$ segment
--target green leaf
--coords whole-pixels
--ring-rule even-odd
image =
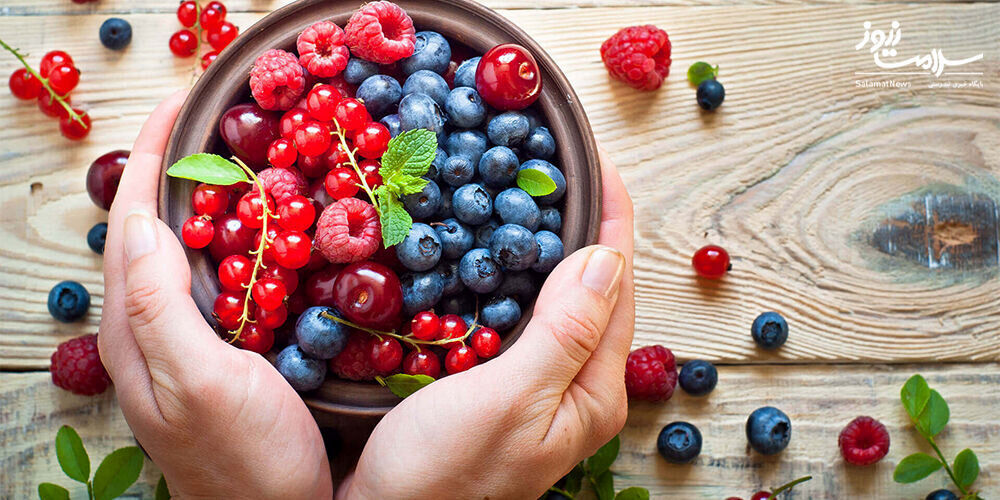
[[[591,476],[591,481],[597,494],[599,500],[614,500],[615,497],[612,473],[608,469],[598,476]]]
[[[950,415],[949,407],[943,397],[935,390],[931,390],[929,399],[923,411],[918,419],[918,425],[931,436],[935,436],[942,431],[949,419]]]
[[[897,464],[893,476],[894,481],[900,483],[910,483],[915,482],[924,478],[941,468],[944,465],[939,460],[925,453],[915,453],[906,457]]]
[[[542,171],[531,168],[526,168],[519,171],[516,178],[517,185],[531,196],[536,197],[544,196],[553,193],[557,187],[555,181]]]
[[[95,473],[93,482],[94,500],[111,500],[123,494],[138,478],[143,466],[144,460],[143,452],[137,447],[133,446],[118,449],[109,454],[101,463]]]
[[[40,500],[69,500],[70,497],[67,489],[61,486],[51,483],[41,483],[38,487],[38,492]]]
[[[88,481],[90,474],[90,465],[89,458],[80,437],[72,427],[65,425],[58,430],[56,438],[56,448],[57,458],[60,466],[67,476],[74,480],[83,483]]]
[[[384,186],[379,186],[377,195],[384,246],[388,248],[403,241],[409,233],[413,223],[411,216],[406,211],[399,199],[394,195]]]
[[[428,179],[402,174],[397,174],[388,184],[390,189],[400,196],[404,195],[413,194],[421,192],[428,183]]]
[[[565,477],[565,483],[563,489],[568,492],[574,495],[580,492],[582,485],[582,481],[585,474],[583,464],[582,462],[576,465]]]
[[[696,86],[706,80],[715,79],[718,74],[718,66],[713,67],[709,64],[705,62],[699,61],[690,66],[687,72],[687,77],[690,83]]]
[[[427,375],[420,374],[416,375],[410,375],[401,373],[392,375],[388,377],[377,377],[376,380],[382,385],[388,388],[392,393],[401,398],[405,398],[411,395],[420,389],[435,381],[435,379]]]
[[[586,466],[588,473],[593,477],[598,477],[608,470],[618,456],[620,445],[620,439],[617,435],[603,446],[592,456],[587,459]]]
[[[156,486],[154,500],[169,500],[171,496],[164,476],[162,474]]]
[[[387,181],[399,173],[406,174],[417,178],[426,174],[436,155],[437,147],[437,138],[435,133],[424,129],[417,129],[401,133],[390,141],[386,150],[381,159],[382,164],[379,170],[380,175]]]
[[[977,478],[980,470],[978,459],[974,452],[970,449],[964,449],[956,456],[953,466],[953,472],[959,485],[965,488],[969,487]]]
[[[901,390],[901,400],[904,407],[911,418],[916,421],[921,413],[924,409],[930,397],[930,390],[926,381],[921,375],[917,374],[912,376],[904,385]]]
[[[167,171],[167,175],[174,177],[188,179],[215,185],[228,185],[249,181],[247,174],[239,165],[218,155],[205,153],[197,153],[178,160]]]
[[[639,487],[630,487],[623,490],[619,491],[615,497],[615,500],[650,500],[650,494],[647,489]]]

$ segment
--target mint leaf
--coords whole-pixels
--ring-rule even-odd
[[[619,491],[614,500],[650,500],[650,494],[647,489],[639,487],[630,487],[623,490]]]
[[[377,199],[379,207],[380,219],[384,246],[388,248],[403,241],[409,233],[413,223],[412,217],[406,211],[399,199],[383,185],[378,188],[377,193]]]
[[[950,410],[944,398],[935,390],[930,390],[930,395],[923,411],[918,419],[918,423],[930,436],[934,436],[941,432],[947,423],[950,417]]]
[[[79,482],[84,483],[88,481],[90,474],[90,465],[89,458],[78,433],[70,426],[64,425],[57,431],[56,442],[56,448],[57,458],[61,468],[68,477]]]
[[[586,460],[586,466],[589,473],[592,477],[598,477],[608,470],[618,456],[620,445],[620,439],[617,435],[603,446],[592,456]]]
[[[974,452],[970,449],[963,449],[956,457],[953,466],[953,471],[957,482],[964,488],[969,487],[976,479],[980,471],[978,459]]]
[[[901,400],[904,407],[911,418],[916,421],[924,409],[930,397],[930,390],[926,381],[921,375],[917,374],[912,376],[904,385],[901,390]]]
[[[70,497],[67,489],[61,486],[51,483],[41,483],[38,487],[38,492],[40,500],[69,500]]]
[[[180,159],[167,170],[167,175],[174,177],[188,179],[214,185],[231,185],[240,182],[248,182],[249,178],[244,170],[238,165],[218,155],[205,153],[198,153]]]
[[[591,476],[591,481],[597,494],[599,500],[614,500],[614,489],[612,473],[607,470],[597,477]]]
[[[517,185],[531,196],[536,197],[544,196],[553,193],[557,187],[555,181],[542,171],[531,168],[526,168],[519,171],[516,178]]]
[[[579,463],[566,475],[563,489],[573,495],[579,493],[582,487],[582,481],[585,475],[583,463]]]
[[[93,483],[93,492],[95,500],[111,500],[123,494],[138,478],[144,463],[143,453],[138,447],[132,446],[118,449],[109,454],[101,463],[95,473]]]
[[[705,80],[715,79],[718,74],[718,66],[713,67],[706,62],[698,61],[690,66],[687,72],[687,78],[691,84],[697,86]]]
[[[161,475],[156,487],[154,499],[157,500],[168,500],[172,498],[165,480],[165,476]]]
[[[394,176],[388,184],[391,189],[400,196],[405,195],[413,194],[421,192],[428,183],[428,179],[413,176],[406,174],[401,174]]]
[[[411,395],[420,389],[435,381],[435,379],[427,375],[420,374],[416,375],[400,374],[395,374],[388,377],[376,377],[378,383],[388,388],[392,393],[401,398],[405,398]]]
[[[925,453],[915,453],[906,457],[897,464],[893,476],[894,481],[900,483],[913,483],[926,477],[941,468],[943,464],[935,458]]]
[[[405,131],[392,139],[381,159],[382,164],[379,170],[380,175],[387,181],[399,173],[417,177],[425,175],[436,155],[437,145],[437,137],[435,133],[424,129]]]

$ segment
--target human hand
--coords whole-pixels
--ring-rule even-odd
[[[112,378],[122,411],[135,436],[163,472],[174,497],[237,498],[331,498],[332,488],[328,459],[318,427],[301,398],[263,356],[236,348],[221,340],[203,318],[190,295],[190,271],[183,247],[166,224],[156,218],[158,188],[162,158],[170,131],[186,94],[182,92],[169,97],[150,115],[134,145],[109,214],[109,225],[104,257],[105,298],[98,342],[102,360]]]
[[[625,362],[632,342],[634,319],[632,264],[633,242],[633,212],[631,200],[613,164],[602,151],[603,206],[599,245],[584,248],[567,257],[548,277],[536,301],[533,317],[520,338],[504,354],[489,362],[432,383],[401,402],[383,418],[367,442],[355,472],[338,488],[338,498],[535,499],[585,457],[589,456],[621,430],[628,412],[624,380]]]

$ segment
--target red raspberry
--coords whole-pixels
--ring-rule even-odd
[[[372,364],[369,356],[371,336],[365,332],[353,331],[350,335],[342,351],[335,357],[330,360],[329,365],[331,371],[342,378],[358,381],[374,379],[375,376],[380,374]]]
[[[316,248],[332,263],[349,263],[364,260],[373,255],[381,245],[381,228],[377,213],[372,204],[356,198],[345,198],[331,204],[324,209],[318,220],[314,243]]]
[[[327,21],[320,21],[307,28],[298,36],[296,45],[299,55],[299,62],[313,75],[323,78],[333,77],[339,73],[346,67],[349,56],[349,49],[344,45],[345,39],[344,31],[334,23]]]
[[[644,25],[623,28],[603,43],[600,50],[602,59],[611,76],[638,90],[653,90],[658,89],[669,73],[671,49],[671,45],[666,32],[652,25]]]
[[[98,350],[96,334],[89,334],[64,342],[58,346],[56,352],[52,354],[50,371],[55,385],[76,394],[83,395],[96,395],[105,391],[110,383],[110,378],[101,362]]]
[[[365,5],[352,15],[345,28],[347,43],[353,53],[361,58],[380,64],[389,64],[412,55],[414,51],[416,38],[412,20],[400,6],[387,1],[378,1]]]
[[[293,108],[306,90],[305,79],[302,66],[293,54],[279,49],[272,49],[263,53],[256,59],[250,74],[250,85],[253,97],[262,108],[270,110],[287,110]]]
[[[860,466],[866,466],[878,462],[888,454],[890,443],[890,437],[887,429],[882,423],[868,416],[859,416],[849,423],[842,431],[839,436],[839,446],[844,460],[850,464]]]
[[[275,202],[280,203],[287,198],[296,195],[301,195],[305,196],[307,194],[309,185],[308,181],[300,171],[294,168],[267,168],[258,173],[257,175],[266,192],[271,195]],[[252,192],[257,192],[255,184]]]
[[[634,350],[628,355],[625,376],[626,389],[629,397],[634,399],[657,402],[666,401],[670,399],[674,391],[678,378],[674,356],[670,350],[658,345],[653,345]]]

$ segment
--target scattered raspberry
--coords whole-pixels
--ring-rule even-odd
[[[324,209],[318,220],[314,242],[316,247],[331,263],[349,263],[364,260],[373,255],[381,245],[381,228],[376,210],[370,203],[356,198],[345,198],[331,204]]]
[[[371,336],[365,332],[353,331],[350,335],[342,351],[329,362],[330,370],[342,378],[358,381],[374,379],[375,376],[380,374],[371,363],[369,354],[370,340]]]
[[[350,55],[348,48],[344,45],[345,41],[344,31],[334,23],[327,21],[320,21],[305,29],[298,37],[296,45],[299,55],[299,62],[313,75],[323,78],[333,77],[342,71],[346,66]]]
[[[888,431],[882,423],[868,416],[859,416],[849,423],[841,432],[838,440],[841,453],[845,461],[852,465],[865,466],[876,463],[886,456],[889,450],[890,438]]]
[[[378,1],[365,5],[352,15],[346,26],[346,35],[347,43],[353,53],[361,58],[380,64],[389,64],[412,55],[414,51],[416,38],[412,20],[400,6],[387,1]]]
[[[294,55],[288,52],[277,49],[271,49],[260,55],[256,60],[250,74],[250,85],[253,97],[262,108],[270,110],[287,110],[293,108],[306,89],[303,69]]]
[[[676,366],[674,357],[670,350],[658,345],[653,345],[634,350],[628,355],[626,367],[625,380],[627,392],[630,398],[648,401],[660,402],[669,400],[673,394],[678,378]]]
[[[79,395],[96,395],[105,391],[111,381],[101,361],[98,350],[96,334],[89,334],[65,342],[59,345],[51,357],[51,365],[50,369],[54,385]]]
[[[294,168],[272,168],[261,170],[257,175],[266,192],[272,196],[276,203],[280,203],[285,199],[291,196],[298,195],[307,196],[309,183],[303,174],[298,170]],[[255,185],[253,192],[257,191]]]
[[[612,77],[622,81],[632,87],[642,90],[654,90],[660,87],[663,81],[669,73],[671,45],[666,32],[652,25],[643,25],[623,28],[603,43],[600,50],[602,59]]]

